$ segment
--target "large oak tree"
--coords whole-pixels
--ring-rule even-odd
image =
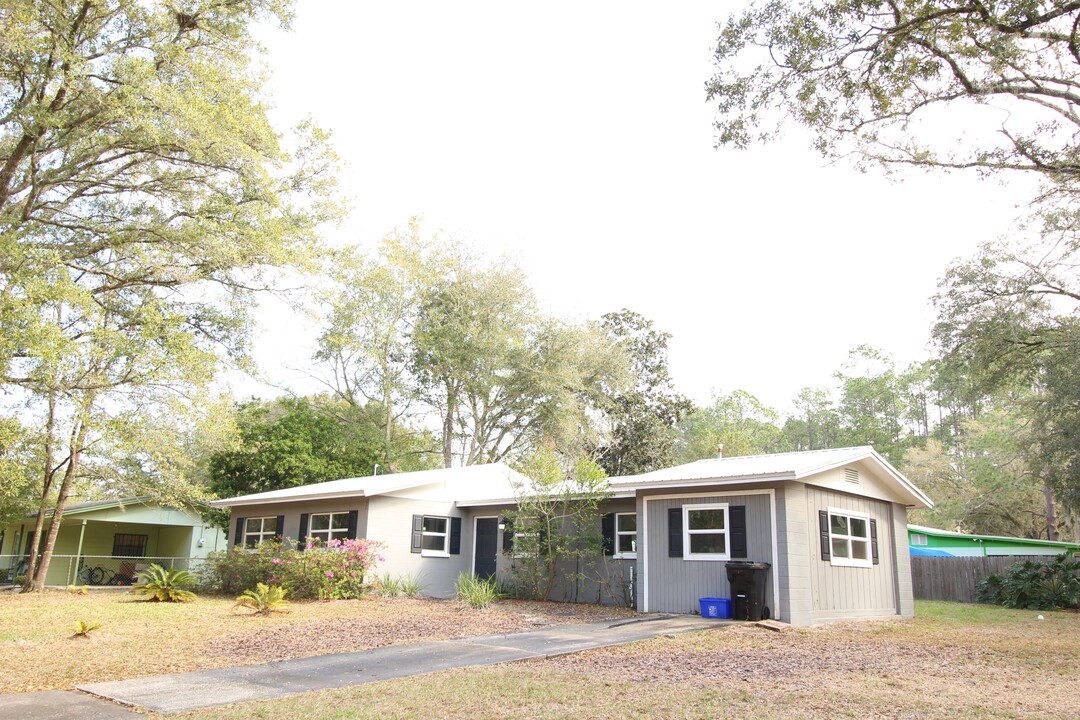
[[[337,209],[325,200],[332,185],[332,158],[311,126],[290,155],[269,123],[259,94],[260,73],[251,63],[251,24],[262,20],[289,21],[287,0],[144,2],[140,0],[0,0],[0,291],[0,381],[27,406],[41,432],[36,475],[38,517],[27,589],[42,589],[67,497],[74,483],[94,468],[93,453],[113,442],[105,430],[133,409],[149,414],[166,389],[193,386],[211,379],[221,357],[244,357],[251,292],[265,285],[264,268],[294,264],[314,255],[315,229]],[[47,532],[46,510],[54,511]]]

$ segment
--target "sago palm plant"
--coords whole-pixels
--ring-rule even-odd
[[[251,608],[260,614],[268,615],[275,611],[283,611],[290,603],[284,599],[286,589],[277,585],[268,586],[258,582],[255,590],[249,589],[237,598],[236,606]]]
[[[191,573],[185,570],[178,570],[174,568],[166,569],[157,564],[152,564],[144,571],[136,574],[136,578],[146,581],[135,586],[134,591],[138,594],[150,596],[150,599],[161,602],[188,602],[196,599],[195,593],[184,588],[196,585],[197,581]]]

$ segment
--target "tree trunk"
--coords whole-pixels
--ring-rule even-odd
[[[457,401],[455,393],[448,388],[447,397],[446,413],[443,422],[443,453],[444,467],[448,468],[452,467],[453,455],[453,424],[456,413],[456,405]]]
[[[1059,540],[1058,524],[1055,505],[1054,493],[1052,488],[1048,485],[1044,485],[1043,493],[1046,505],[1046,513],[1047,535],[1048,540],[1055,541]]]
[[[56,539],[58,534],[71,485],[77,474],[87,431],[87,422],[85,416],[77,419],[72,431],[67,464],[56,502],[44,545],[41,551],[41,560],[32,576],[28,573],[27,582],[22,591],[45,591],[47,574],[50,566]],[[43,513],[39,513],[39,524],[43,519]]]
[[[35,525],[29,547],[29,555],[25,581],[20,592],[29,592],[37,590],[43,590],[43,586],[37,587],[34,580],[38,567],[38,558],[44,524],[45,514],[49,505],[49,495],[56,472],[55,461],[56,393],[54,389],[49,395],[48,402],[48,413],[46,427],[44,469],[42,479],[42,488]]]
[[[383,405],[385,415],[383,432],[384,452],[384,459],[389,473],[395,472],[392,454],[393,419],[392,406],[392,395],[388,384],[384,381],[383,389],[384,389]],[[385,365],[383,370],[385,378],[386,369]]]

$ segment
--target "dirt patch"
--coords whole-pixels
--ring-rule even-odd
[[[259,617],[247,617],[244,630],[211,641],[202,652],[208,657],[227,657],[239,664],[253,663],[323,654],[357,651],[396,644],[455,639],[478,635],[510,633],[556,624],[596,622],[624,618],[634,614],[629,611],[592,605],[563,604],[505,600],[486,610],[476,610],[457,602],[429,599],[375,600],[361,602],[350,601],[352,610],[341,615],[268,627]]]

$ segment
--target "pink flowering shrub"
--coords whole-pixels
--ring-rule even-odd
[[[227,552],[212,553],[200,570],[200,583],[204,591],[237,594],[260,583],[284,586],[292,599],[353,599],[366,595],[369,589],[364,578],[374,579],[373,568],[384,559],[379,554],[381,543],[364,539],[334,540],[324,544],[309,539],[302,550],[287,547],[278,542],[264,542],[254,549],[233,549]]]

